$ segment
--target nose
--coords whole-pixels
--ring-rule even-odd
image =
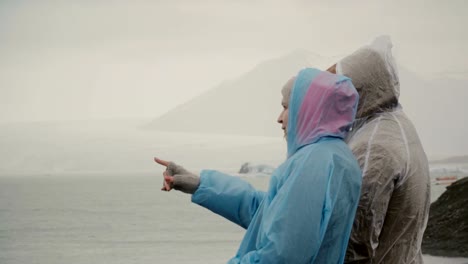
[[[284,123],[283,122],[283,113],[282,111],[278,117],[277,122],[280,124]]]

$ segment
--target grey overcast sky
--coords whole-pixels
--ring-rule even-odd
[[[468,1],[460,0],[438,1],[391,1],[286,0],[250,1],[221,0],[101,1],[41,1],[1,0],[0,8],[0,122],[55,120],[67,120],[104,118],[155,117],[201,93],[224,80],[234,78],[247,71],[263,60],[284,55],[296,49],[305,49],[324,56],[347,54],[381,34],[390,34],[396,47],[395,52],[399,63],[426,78],[448,75],[468,78],[468,15]]]

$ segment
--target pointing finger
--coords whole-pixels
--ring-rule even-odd
[[[158,159],[160,158],[155,157],[154,160],[155,162],[163,166],[167,167],[169,164],[169,162],[164,160]]]

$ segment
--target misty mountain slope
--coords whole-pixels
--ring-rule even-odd
[[[329,58],[313,55],[306,51],[300,50],[280,58],[262,63],[251,71],[230,82],[226,82],[216,87],[186,103],[153,120],[147,127],[151,129],[175,131],[277,136],[282,134],[276,121],[277,116],[281,110],[280,102],[281,98],[280,90],[285,82],[305,66],[325,69],[339,58]],[[399,65],[401,89],[400,101],[405,111],[414,123],[428,154],[441,157],[453,155],[462,155],[468,153],[468,141],[465,137],[468,133],[468,102],[468,80],[444,78],[425,80],[416,74]]]
[[[338,59],[325,58],[302,51],[297,51],[284,57],[264,62],[245,74],[234,80],[225,82],[162,116],[152,121],[144,120],[106,122],[101,120],[79,122],[75,121],[46,123],[32,123],[0,125],[0,174],[12,172],[34,173],[91,172],[121,172],[153,171],[155,167],[152,157],[157,156],[178,162],[194,170],[209,168],[237,171],[244,162],[262,163],[277,166],[285,157],[285,144],[280,127],[275,121],[281,109],[281,86],[293,75],[304,66],[313,66],[323,69]],[[468,119],[466,115],[468,111],[468,80],[445,78],[426,80],[400,66],[401,96],[401,103],[405,111],[414,123],[429,157],[435,159],[459,155],[466,155],[468,151]],[[136,129],[143,125],[149,129]]]
[[[172,110],[151,122],[147,127],[151,129],[175,131],[234,134],[274,136],[279,136],[283,133],[276,121],[277,117],[282,109],[281,104],[281,90],[286,81],[306,66],[325,67],[332,63],[331,59],[308,53],[302,50],[297,50],[289,55],[262,63],[249,72],[232,81],[225,82],[188,102]]]
[[[400,66],[400,73],[401,93],[400,100],[404,110],[413,122],[419,134],[427,153],[434,156],[445,157],[455,155],[466,155],[468,152],[468,114],[468,80],[459,79],[441,78],[430,80],[425,80],[416,74],[409,71]]]

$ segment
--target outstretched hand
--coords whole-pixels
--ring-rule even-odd
[[[169,191],[173,189],[181,191],[185,193],[192,194],[197,190],[200,183],[200,177],[197,175],[187,170],[181,166],[176,164],[173,162],[169,162],[158,158],[154,158],[154,161],[159,164],[166,167],[166,169],[163,173],[164,180],[163,181],[163,186],[161,190],[165,191]]]
[[[163,187],[160,189],[163,191],[168,191],[172,190],[173,183],[174,179],[173,175],[170,175],[168,169],[170,162],[163,160],[160,159],[155,157],[154,160],[157,163],[165,167],[166,167],[166,169],[163,173],[164,180],[163,181]]]

